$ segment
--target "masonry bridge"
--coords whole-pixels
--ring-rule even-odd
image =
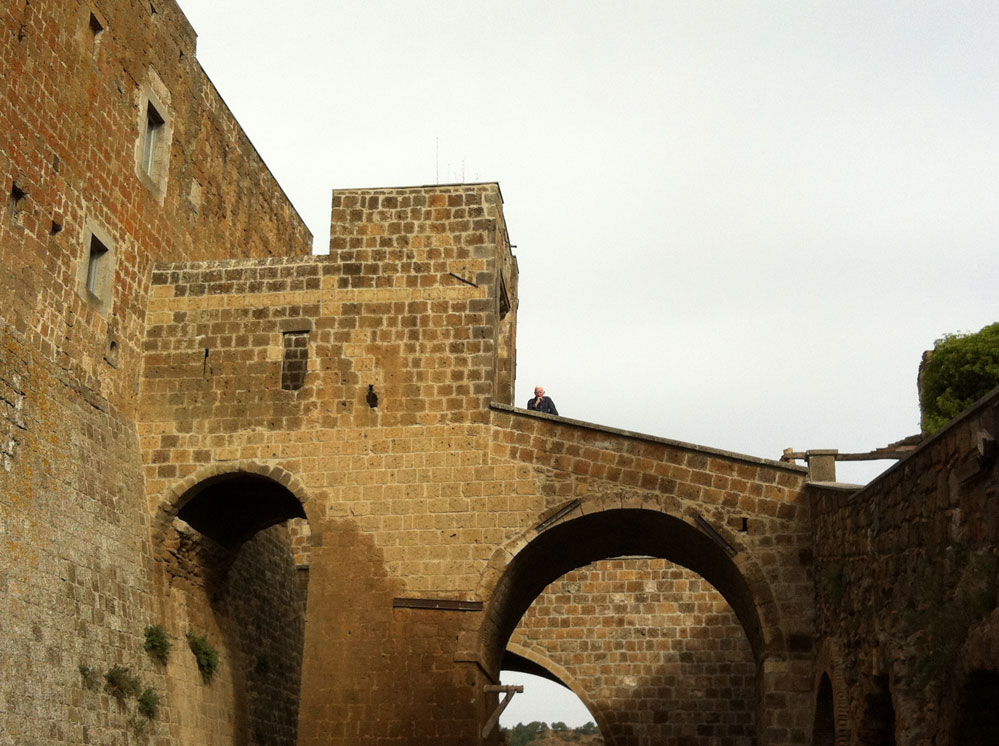
[[[174,623],[216,630],[251,673],[231,686],[249,703],[262,696],[259,669],[272,670],[278,657],[302,678],[297,737],[301,744],[396,743],[465,744],[497,740],[488,727],[502,665],[538,664],[583,696],[610,743],[756,743],[764,745],[800,743],[810,715],[813,612],[804,468],[526,411],[512,406],[517,274],[502,221],[498,188],[490,184],[426,190],[373,190],[336,193],[331,256],[160,265],[153,270],[139,420],[167,615],[191,615]],[[510,641],[532,603],[572,573],[601,573],[611,559],[633,580],[645,578],[627,611],[611,616],[614,634],[583,630],[599,609],[574,609],[533,624],[534,638]],[[295,594],[266,605],[258,622],[234,596],[255,577],[282,577],[294,577]],[[294,568],[268,565],[283,530],[294,549]],[[252,731],[266,715],[250,707],[235,727]],[[616,590],[586,587],[610,601]],[[283,594],[276,586],[251,595]],[[536,634],[547,627],[550,646]],[[304,607],[304,623],[290,621]]]
[[[0,746],[155,743],[159,746],[466,746],[501,742],[491,722],[502,667],[532,668],[566,684],[588,704],[607,742],[620,746],[982,746],[994,744],[999,720],[999,390],[977,404],[864,489],[849,488],[795,466],[523,411],[513,402],[519,278],[496,183],[335,191],[329,256],[311,256],[312,236],[196,60],[196,35],[175,1],[6,2],[0,95],[0,166],[6,177],[0,225]],[[159,627],[175,645],[171,656],[149,655],[145,634]],[[134,686],[104,687],[124,671],[136,675]]]

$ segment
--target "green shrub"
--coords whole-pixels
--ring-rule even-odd
[[[105,690],[113,696],[123,702],[126,698],[138,696],[142,689],[140,679],[131,672],[129,668],[120,665],[116,665],[105,674]]]
[[[928,355],[920,373],[920,404],[923,432],[934,433],[999,384],[999,323],[994,323],[973,334],[949,334],[936,341],[933,351]]]
[[[217,670],[219,662],[219,658],[217,650],[211,644],[205,636],[196,634],[192,632],[188,632],[187,639],[189,646],[197,661],[198,668],[205,683],[211,682]]]
[[[145,639],[144,648],[154,658],[164,665],[167,663],[172,644],[163,626],[159,624],[147,626],[145,629]]]
[[[138,712],[150,720],[157,716],[160,702],[159,695],[152,688],[146,688],[138,698]]]

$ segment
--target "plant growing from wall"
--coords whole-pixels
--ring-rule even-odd
[[[167,663],[172,644],[163,626],[159,624],[147,626],[145,629],[145,638],[144,649],[154,658],[164,665]]]
[[[196,634],[192,632],[187,632],[187,639],[189,646],[197,661],[198,668],[205,683],[211,682],[217,670],[219,662],[218,652],[205,636]]]
[[[146,688],[138,697],[138,712],[150,720],[155,718],[158,713],[160,702],[160,698],[156,691],[150,688]]]
[[[142,689],[140,680],[131,671],[127,666],[116,665],[105,674],[105,690],[120,701],[124,702],[127,698],[138,696]]]
[[[928,353],[920,370],[919,383],[919,395],[923,431],[929,434],[937,431],[993,388],[999,385],[999,322],[987,326],[973,334],[951,334],[937,340],[933,350]]]

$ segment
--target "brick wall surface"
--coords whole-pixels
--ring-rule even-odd
[[[740,745],[755,743],[755,660],[741,624],[723,597],[700,577],[685,568],[658,559],[622,558],[598,562],[571,572],[549,585],[530,607],[511,638],[511,649],[567,678],[575,690],[583,694],[606,739],[622,746],[650,743]]]
[[[819,634],[835,643],[836,655],[831,655],[823,668],[843,683],[832,691],[842,714],[836,743],[883,743],[887,737],[900,745],[988,743],[991,738],[961,736],[962,728],[976,729],[983,721],[993,724],[990,706],[975,699],[990,690],[985,682],[999,670],[995,642],[999,629],[996,608],[999,522],[999,471],[988,438],[999,432],[999,396],[994,394],[867,488],[853,495],[818,490],[815,499],[816,578]]]

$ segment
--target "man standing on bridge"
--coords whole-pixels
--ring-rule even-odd
[[[555,415],[559,414],[551,398],[545,395],[545,389],[541,386],[536,386],[534,390],[534,397],[528,401],[527,410],[537,411]]]

